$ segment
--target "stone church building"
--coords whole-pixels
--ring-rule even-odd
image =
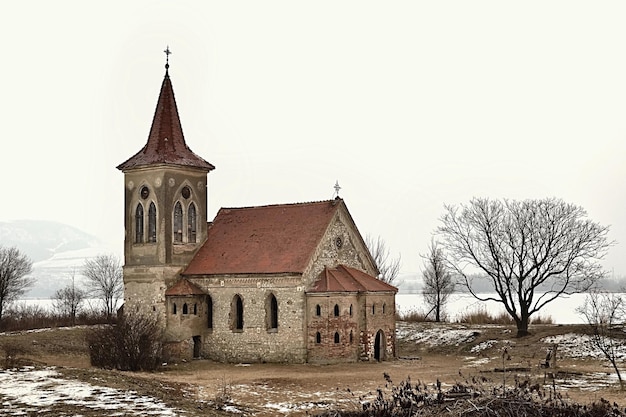
[[[221,208],[213,220],[207,218],[207,176],[216,167],[190,150],[184,138],[170,77],[166,69],[147,142],[141,150],[117,167],[123,172],[125,188],[124,217],[125,226],[124,263],[125,311],[156,315],[163,324],[166,352],[172,359],[202,357],[225,362],[260,362],[319,363],[389,359],[395,357],[395,300],[396,288],[375,278],[378,270],[342,198],[326,201],[233,208]]]

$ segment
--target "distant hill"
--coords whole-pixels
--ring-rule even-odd
[[[47,298],[52,296],[56,290],[67,285],[74,273],[78,284],[82,281],[80,270],[86,259],[94,257],[98,255],[112,253],[120,257],[113,245],[104,243],[96,237],[69,225],[51,221],[29,220],[17,220],[6,222],[0,222],[0,245],[7,247],[15,246],[22,252],[30,257],[33,262],[33,271],[31,275],[35,278],[35,284],[25,296],[29,298]]]

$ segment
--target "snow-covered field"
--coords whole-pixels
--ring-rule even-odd
[[[130,415],[143,416],[147,415],[159,417],[180,416],[180,412],[169,407],[157,399],[151,397],[139,395],[135,392],[122,390],[65,379],[53,368],[37,369],[30,367],[0,371],[0,397],[2,402],[1,407],[3,416],[16,416],[31,415],[35,413],[45,415],[52,412],[52,406],[57,408],[65,406],[81,409],[101,410],[101,415]]]

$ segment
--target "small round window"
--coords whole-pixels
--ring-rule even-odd
[[[148,187],[145,186],[141,188],[140,193],[142,199],[145,199],[149,197],[150,191]]]
[[[187,186],[186,186],[182,188],[182,192],[181,193],[184,198],[187,199],[190,197],[191,191],[189,187]]]

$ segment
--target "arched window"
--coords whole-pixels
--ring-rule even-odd
[[[334,337],[334,343],[336,343],[336,344],[340,342],[340,336],[338,332],[335,332]]]
[[[210,295],[207,295],[207,327],[212,329],[213,325],[213,304],[212,299]]]
[[[321,334],[322,333],[318,332],[316,334],[316,343],[319,344],[321,343]]]
[[[316,316],[321,316],[321,307],[318,303],[318,305],[316,305]]]
[[[349,315],[352,316],[353,314],[353,305],[351,304],[349,308]]]
[[[334,316],[336,316],[336,317],[340,315],[340,310],[338,304],[335,304],[334,309]]]
[[[182,242],[183,217],[182,205],[178,201],[175,205],[174,209],[173,226],[173,230],[174,242]]]
[[[173,309],[172,311],[174,315],[177,314],[177,307],[176,303],[173,303]]]
[[[197,315],[197,303],[194,303],[193,310],[193,314],[196,315]]]
[[[278,305],[277,300],[273,293],[268,295],[266,302],[266,325],[268,330],[272,329],[274,330],[278,328]]]
[[[188,307],[187,303],[184,303],[183,306],[182,310],[182,314],[188,314]]]
[[[148,220],[148,238],[149,242],[153,243],[157,241],[157,235],[156,231],[157,227],[157,220],[156,218],[157,216],[155,203],[151,202],[149,207]]]
[[[239,331],[243,330],[244,322],[243,316],[244,312],[243,301],[240,295],[234,295],[231,306],[231,329],[235,331]]]
[[[135,243],[143,243],[144,239],[144,213],[143,206],[140,202],[136,207],[135,218]]]
[[[188,223],[188,233],[187,238],[189,243],[195,243],[196,241],[197,224],[196,215],[196,209],[194,203],[191,203],[188,209],[188,215],[187,219]]]

